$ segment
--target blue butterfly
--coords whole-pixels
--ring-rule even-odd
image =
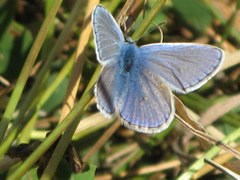
[[[208,45],[189,43],[159,43],[149,44],[139,47],[129,37],[126,41],[118,25],[112,16],[104,7],[97,5],[93,11],[92,16],[92,20],[94,39],[97,57],[98,61],[103,67],[97,83],[95,86],[95,93],[98,110],[109,118],[116,116],[120,117],[121,123],[125,126],[138,132],[149,133],[158,133],[168,128],[174,117],[175,112],[173,95],[171,90],[184,94],[196,90],[204,84],[217,73],[223,63],[224,56],[224,52],[220,49],[216,47]]]

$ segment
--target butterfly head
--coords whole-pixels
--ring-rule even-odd
[[[135,44],[134,40],[128,36],[126,35],[124,35],[125,43],[131,44]]]

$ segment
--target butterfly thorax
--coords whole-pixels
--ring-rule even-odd
[[[137,65],[138,49],[138,48],[135,44],[135,43],[130,42],[126,42],[122,47],[119,53],[118,59],[117,57],[118,62],[117,62],[119,67],[120,67],[122,75],[127,73],[127,74],[135,70],[132,69],[135,69]]]

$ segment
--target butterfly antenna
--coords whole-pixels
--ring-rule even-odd
[[[164,21],[158,24],[152,23],[154,26],[155,24],[155,28],[156,26],[159,30],[161,36],[160,41],[161,44],[163,41],[163,32],[161,26],[162,25],[166,23],[166,21]],[[154,27],[154,29],[149,32],[151,32],[155,29]]]
[[[124,5],[122,9],[118,15],[116,19],[119,25],[123,24],[120,22],[125,22],[126,16],[127,13],[132,6],[135,0],[127,0],[127,1]]]
[[[126,40],[128,29],[127,31],[127,26],[126,22],[128,18],[127,13],[129,11],[133,4],[135,0],[127,0],[127,1],[117,17],[116,20],[118,23],[124,35],[124,36]]]
[[[164,42],[163,41],[163,32],[160,26],[168,22],[166,21],[164,21],[158,24],[152,23],[150,24],[152,24],[156,27],[153,28],[148,32],[146,32],[135,41],[137,41],[142,38],[142,37],[146,35],[146,33],[148,33],[148,34],[155,30],[157,27],[159,29],[161,37],[160,39],[160,43]]]

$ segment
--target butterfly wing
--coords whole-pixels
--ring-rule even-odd
[[[94,90],[96,98],[97,106],[101,113],[105,115],[106,117],[110,118],[112,114],[113,114],[115,110],[114,99],[114,79],[116,71],[115,66],[111,65],[107,65],[103,67],[103,68],[97,83],[95,86],[95,90]]]
[[[124,43],[124,38],[122,33],[119,27],[114,19],[110,13],[103,7],[99,5],[97,5],[93,11],[92,16],[93,29],[94,39],[96,50],[97,57],[98,61],[102,64],[106,63],[107,61],[114,60],[119,52],[120,48]]]
[[[151,44],[139,47],[142,54],[142,56],[145,60],[145,64],[147,68],[148,68],[170,85],[171,88],[176,91],[182,93],[187,93],[197,89],[207,82],[210,78],[214,76],[220,68],[223,62],[224,56],[224,52],[220,49],[213,46],[190,43],[163,43],[159,44]]]
[[[128,86],[129,86],[123,101],[120,108],[119,112],[121,119],[122,124],[127,127],[136,131],[146,133],[158,133],[166,129],[174,118],[174,114],[175,110],[173,105],[174,103],[172,94],[170,90],[164,82],[158,77],[153,74],[148,69],[144,68],[138,76],[139,77],[135,77],[135,81],[130,82]]]

